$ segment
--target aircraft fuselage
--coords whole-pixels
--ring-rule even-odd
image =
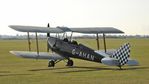
[[[101,59],[104,58],[103,56],[95,52],[94,51],[94,50],[81,44],[79,44],[67,41],[52,37],[49,37],[48,39],[49,47],[55,52],[63,56],[64,57],[69,59],[69,57],[81,59],[91,61],[98,62],[98,63],[100,62],[101,64]]]

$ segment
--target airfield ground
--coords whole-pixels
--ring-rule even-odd
[[[131,58],[137,59],[140,63],[140,66],[133,67],[129,66],[124,66],[123,69],[125,70],[121,70],[120,71],[118,67],[112,67],[101,64],[86,61],[75,59],[73,59],[75,63],[74,67],[69,68],[65,66],[66,63],[62,61],[63,62],[58,63],[54,68],[47,68],[48,60],[35,60],[19,58],[9,53],[9,51],[14,50],[27,50],[28,45],[26,40],[0,40],[0,84],[148,84],[149,82],[149,39],[107,39],[107,47],[110,48],[117,48],[122,44],[126,42],[130,42],[131,46]],[[78,39],[79,43],[83,43],[88,46],[92,48],[96,49],[96,41],[94,40],[82,39],[84,40],[79,40]],[[39,43],[40,51],[46,51],[46,41],[44,40],[40,40]],[[32,41],[33,45],[32,43],[33,50],[36,50],[35,43],[35,41]],[[104,41],[100,40],[100,48],[103,48],[103,42]]]

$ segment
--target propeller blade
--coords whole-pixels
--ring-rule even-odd
[[[48,39],[47,40],[47,52],[49,52],[49,48]],[[47,33],[47,38],[50,37],[50,33]],[[51,28],[50,27],[50,24],[48,23],[47,27]]]

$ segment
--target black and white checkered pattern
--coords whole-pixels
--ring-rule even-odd
[[[119,64],[118,66],[121,66],[127,63],[128,61],[128,59],[130,55],[130,45],[131,44],[127,43],[123,45],[118,49],[116,50],[112,56],[112,58],[114,58],[118,60]]]

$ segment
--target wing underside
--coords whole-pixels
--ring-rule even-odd
[[[14,25],[10,25],[9,27],[17,31],[24,32],[33,32],[46,33],[62,33],[63,31],[61,29],[55,28],[42,27],[30,26],[24,26]]]
[[[117,33],[124,33],[124,32],[118,29],[111,27],[79,27],[81,28],[77,27],[72,28],[64,27],[49,27],[51,28],[47,27],[42,27],[30,26],[26,26],[14,25],[10,25],[9,27],[17,31],[24,32],[32,32],[47,33],[57,33],[70,32],[85,33],[90,34],[105,33],[109,33],[107,34],[114,33],[116,34]]]
[[[42,59],[55,60],[61,60],[65,59],[65,58],[55,53],[52,53],[50,54],[46,52],[39,52],[39,54],[36,53],[38,52],[34,52],[22,51],[11,51],[9,52],[19,57],[27,58],[34,59]]]
[[[69,29],[73,32],[84,33],[88,33],[86,34],[91,33],[95,34],[98,33],[125,33],[123,32],[122,31],[112,27],[86,27],[84,28],[71,28]]]

